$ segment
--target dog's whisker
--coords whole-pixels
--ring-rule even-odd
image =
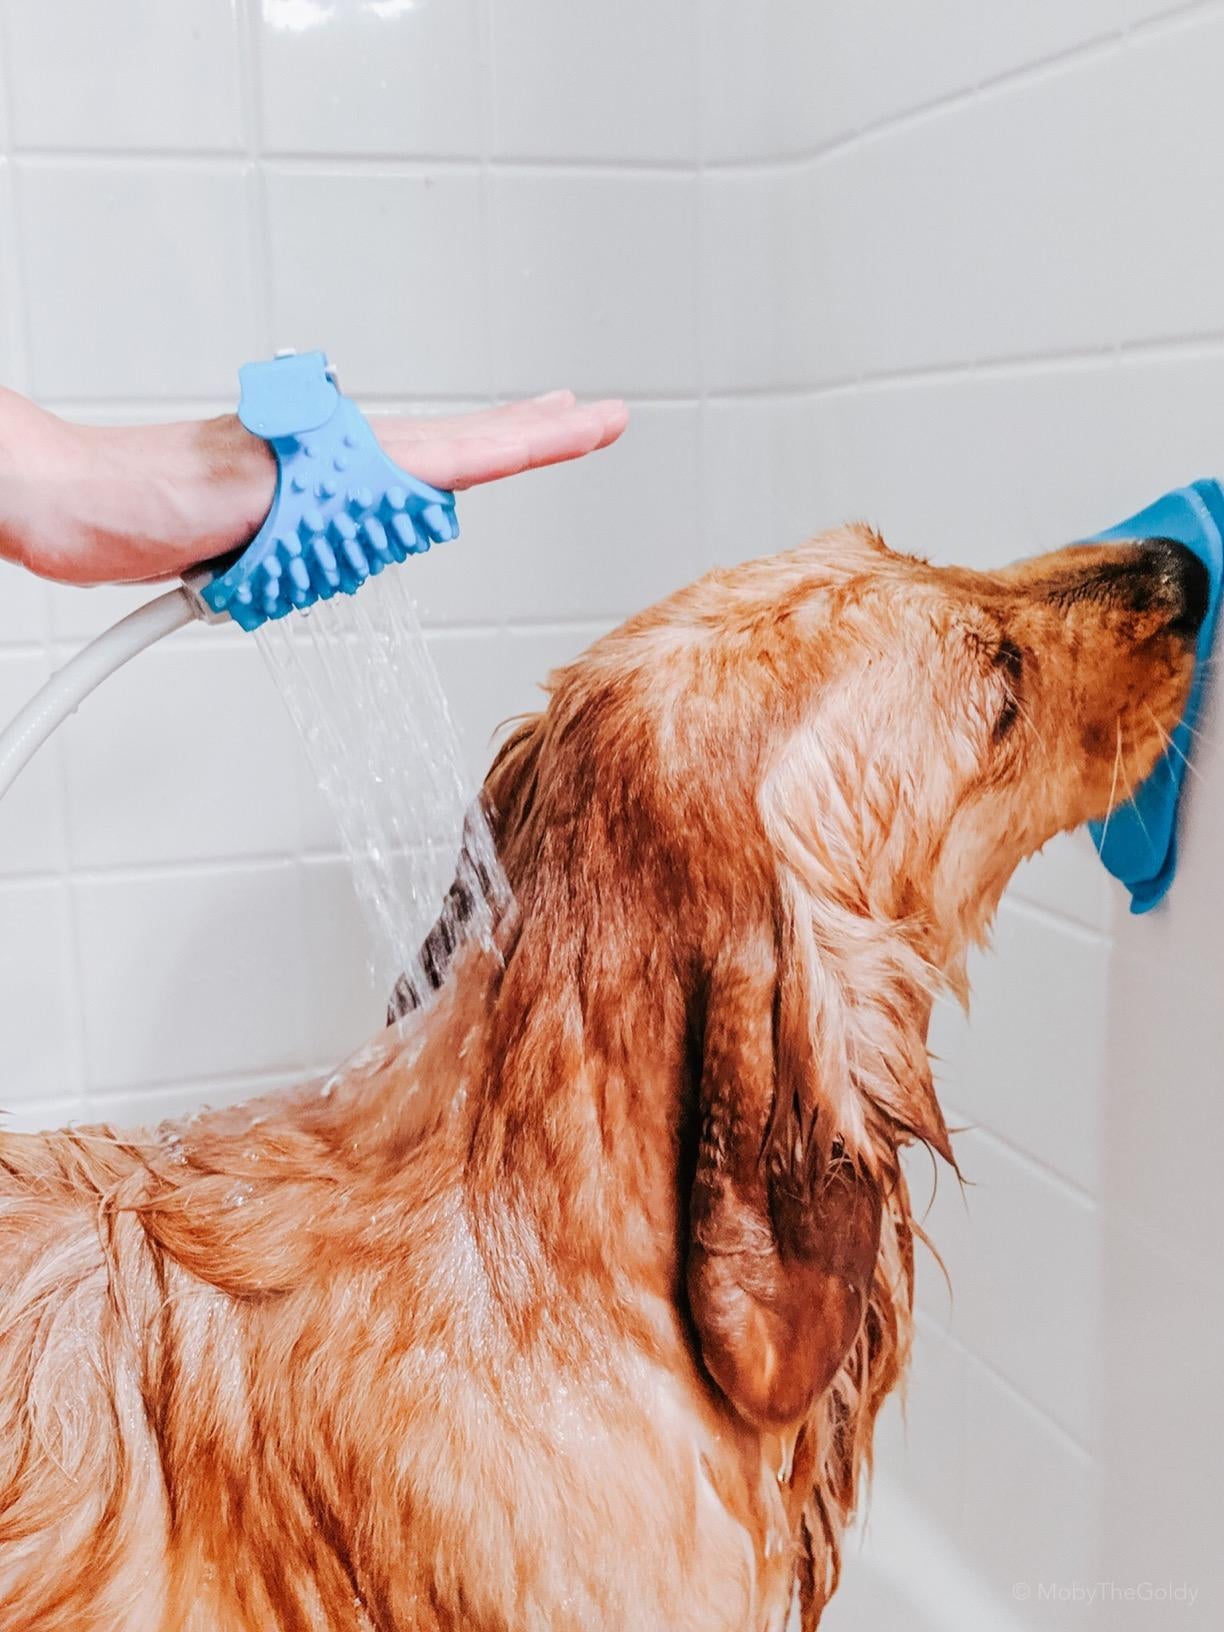
[[[1136,797],[1140,784],[1129,776],[1129,763],[1126,768],[1125,778],[1127,786],[1127,796],[1123,803],[1131,809],[1149,846],[1153,846],[1152,836],[1137,802]]]
[[[1182,727],[1206,749],[1213,750],[1218,746],[1217,740],[1207,735],[1199,726],[1183,719]]]
[[[1111,783],[1106,814],[1097,845],[1099,855],[1103,850],[1115,806],[1114,804],[1121,766],[1122,746],[1122,721],[1120,713],[1116,721],[1116,745]]]
[[[1174,753],[1182,762],[1187,771],[1201,781],[1205,780],[1200,770],[1178,745],[1171,734],[1164,728],[1151,708],[1145,704],[1145,708],[1160,737],[1166,745],[1166,751]]]

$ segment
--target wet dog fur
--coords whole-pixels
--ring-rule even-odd
[[[105,1128],[0,1136],[0,1625],[16,1632],[366,1632],[781,1629],[795,1588],[811,1629],[837,1580],[839,1535],[853,1509],[878,1408],[906,1366],[915,1230],[899,1154],[916,1140],[953,1159],[924,1044],[936,991],[963,992],[966,949],[982,939],[1011,870],[1059,830],[1107,813],[1155,763],[1186,702],[1204,587],[1186,553],[1162,544],[1080,547],[991,574],[940,568],[891,552],[866,528],[849,528],[782,555],[719,571],[631,620],[553,677],[546,709],[513,731],[484,791],[516,904],[501,926],[500,956],[471,945],[435,960],[438,995],[365,1049],[332,1083],[129,1136]]]

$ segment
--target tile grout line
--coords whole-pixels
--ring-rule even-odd
[[[500,218],[493,195],[492,168],[495,144],[496,74],[496,51],[491,0],[477,0],[474,12],[477,41],[480,94],[477,107],[479,228],[482,251],[482,268],[480,284],[482,339],[484,354],[484,377],[489,402],[499,402],[497,355],[494,320],[493,282],[500,264],[501,244]],[[509,621],[503,613],[490,622],[496,633],[497,646],[504,647],[508,634]]]
[[[1004,1372],[977,1350],[968,1346],[963,1340],[927,1315],[924,1319],[928,1326],[936,1330],[965,1361],[974,1366],[1016,1404],[1020,1406],[1063,1442],[1065,1448],[1074,1452],[1087,1466],[1098,1466],[1097,1455],[1090,1442],[1081,1439],[1031,1397]]]
[[[688,392],[639,390],[624,393],[630,406],[679,408],[754,402],[814,402],[856,395],[984,380],[1005,379],[1138,363],[1224,360],[1224,328],[1220,329],[1175,336],[1158,336],[1025,353],[983,357],[945,363],[920,364],[911,368],[839,376],[813,384],[728,387]],[[98,410],[118,416],[157,410],[172,413],[201,409],[209,413],[225,410],[222,402],[188,398],[162,397],[58,397],[47,399],[47,406],[64,413]],[[473,404],[471,392],[451,396],[435,393],[416,400],[358,388],[354,393],[375,413],[398,411],[450,412]],[[494,400],[510,400],[514,393],[497,393]]]
[[[1107,953],[1112,950],[1115,938],[1113,931],[1073,916],[1069,913],[1033,900],[1015,891],[1005,896],[1001,907],[1034,924],[1057,931],[1061,935]]]
[[[1101,1199],[1032,1153],[978,1121],[971,1121],[964,1129],[1005,1155],[1021,1168],[1026,1169],[1030,1177],[1039,1177],[1044,1184],[1060,1193],[1064,1199],[1099,1217],[1103,1216],[1103,1208]]]
[[[295,1084],[298,1067],[253,1072],[223,1071],[199,1077],[185,1077],[168,1084],[165,1080],[153,1080],[131,1088],[114,1088],[103,1090],[97,1096],[98,1104],[104,1108],[113,1107],[120,1110],[130,1100],[166,1098],[189,1095],[194,1099],[206,1093],[209,1088],[231,1090],[236,1088],[254,1094],[280,1087],[292,1088]]]
[[[1071,64],[1076,65],[1117,48],[1123,36],[1123,30],[1109,28],[1082,41],[979,79],[972,79],[938,96],[877,120],[822,146],[809,155],[810,161],[818,164],[897,133],[903,133],[945,114],[972,108],[1011,90],[1042,82]]]
[[[1200,357],[1216,360],[1224,353],[1224,330],[1176,337],[1159,337],[1119,342],[1111,341],[1092,346],[1059,348],[1044,352],[981,358],[945,364],[920,365],[907,369],[839,377],[793,393],[818,400],[913,387],[950,385],[967,380],[1024,377],[1067,370],[1114,366],[1129,359],[1172,362]]]

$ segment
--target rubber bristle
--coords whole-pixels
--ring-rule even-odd
[[[290,435],[271,438],[281,471],[273,510],[247,549],[200,592],[212,611],[227,613],[246,630],[340,594],[352,594],[390,563],[399,563],[459,534],[453,496],[403,473],[383,453],[356,407],[341,396],[332,419],[306,436]]]

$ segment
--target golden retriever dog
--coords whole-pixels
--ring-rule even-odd
[[[1206,575],[1185,549],[1162,542],[1078,547],[995,573],[937,569],[851,527],[783,555],[715,572],[610,634],[553,679],[547,708],[509,737],[484,789],[516,905],[501,922],[499,955],[471,941],[439,969],[440,991],[327,1084],[129,1138],[105,1128],[0,1138],[0,1625],[8,1632],[589,1632],[761,1632],[784,1627],[795,1595],[812,1629],[837,1579],[839,1533],[853,1509],[877,1411],[908,1355],[914,1233],[899,1153],[916,1139],[952,1159],[925,1047],[936,990],[963,992],[966,947],[982,937],[1013,867],[1059,830],[1105,814],[1155,764],[1187,700]]]

